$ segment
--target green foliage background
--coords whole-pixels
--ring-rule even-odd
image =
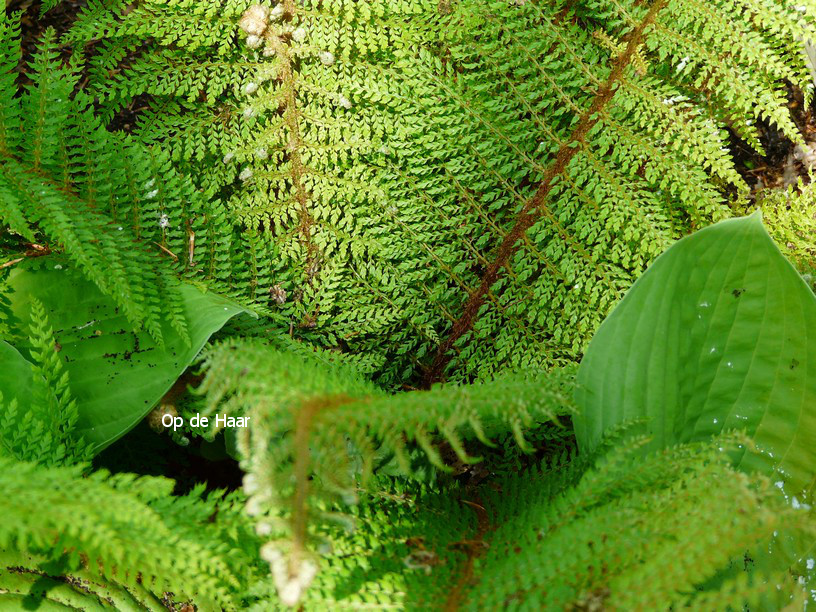
[[[816,37],[816,4],[809,0],[652,0],[284,0],[278,3],[90,0],[57,31],[47,28],[32,46],[13,11],[0,17],[0,361],[0,606],[84,609],[356,609],[373,606],[412,609],[776,609],[802,606],[812,592],[814,441],[814,191],[803,180],[792,190],[752,195],[731,154],[736,140],[760,151],[769,125],[795,144],[806,144],[788,109],[788,91],[799,90],[810,105],[814,85],[800,46]],[[195,415],[248,417],[248,428],[192,427]],[[64,9],[56,1],[37,6],[42,20]],[[186,421],[169,429],[161,417]]]

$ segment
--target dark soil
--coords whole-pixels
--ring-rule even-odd
[[[71,26],[81,10],[87,4],[87,0],[64,0],[40,18],[42,3],[38,0],[10,0],[6,7],[7,11],[19,12],[23,11],[21,22],[23,57],[24,64],[36,50],[39,40],[48,28],[53,28],[58,36],[64,34]]]
[[[731,131],[731,146],[737,170],[752,190],[750,197],[754,198],[759,191],[766,188],[783,188],[795,184],[800,177],[806,185],[811,181],[807,169],[796,155],[795,144],[777,129],[764,121],[758,121],[757,126],[764,151],[763,155],[754,150]],[[798,88],[788,86],[788,106],[791,112],[791,117],[803,135],[806,142],[816,142],[816,102],[806,105],[803,94]]]
[[[234,490],[241,486],[242,474],[237,462],[225,454],[222,436],[211,444],[199,438],[192,438],[187,446],[179,446],[165,433],[155,433],[143,420],[139,425],[96,457],[93,462],[95,468],[103,468],[115,473],[126,472],[154,476],[164,476],[176,480],[175,494],[184,494],[200,483],[205,483],[207,490],[225,489]]]

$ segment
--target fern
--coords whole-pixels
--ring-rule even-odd
[[[111,115],[136,96],[151,96],[136,129],[137,138],[165,151],[203,187],[228,193],[224,221],[234,223],[251,246],[245,273],[227,277],[231,290],[272,308],[302,339],[365,356],[379,381],[396,387],[404,381],[488,378],[501,369],[562,364],[578,357],[591,333],[637,275],[680,234],[730,214],[721,189],[746,190],[727,152],[726,127],[758,148],[756,121],[771,121],[792,139],[801,140],[787,112],[782,82],[806,83],[809,74],[794,39],[813,37],[814,17],[777,2],[653,3],[592,1],[547,3],[468,0],[440,3],[423,0],[331,4],[287,1],[273,7],[230,2],[216,10],[213,4],[144,3],[131,12],[118,3],[90,3],[65,40],[73,44],[101,39],[103,47],[88,60],[95,75],[89,86]],[[235,266],[232,249],[221,253],[222,274]],[[157,45],[134,57],[134,50],[146,35]],[[183,19],[193,19],[197,26],[185,29]]]
[[[789,507],[769,481],[733,472],[722,449],[745,441],[731,436],[705,444],[683,445],[643,459],[639,439],[592,457],[555,456],[539,466],[504,477],[479,490],[455,484],[441,488],[377,479],[350,511],[354,523],[326,524],[318,573],[302,600],[304,609],[356,609],[373,606],[406,609],[482,609],[509,608],[580,609],[619,606],[626,609],[661,609],[671,606],[701,609],[752,606],[776,609],[804,593],[798,579],[811,574],[795,562],[813,536],[811,511]],[[783,548],[795,533],[799,544],[787,549],[794,567],[789,573],[764,555],[769,546]],[[250,608],[260,610],[273,601],[268,594]],[[256,585],[255,594],[273,589],[271,580]]]
[[[505,606],[524,601],[539,607],[559,609],[611,603],[624,609],[696,606],[706,591],[734,588],[728,579],[720,586],[715,579],[739,562],[738,575],[743,570],[742,558],[757,558],[756,570],[750,577],[753,605],[765,598],[787,600],[792,584],[780,595],[774,582],[764,582],[776,573],[760,561],[768,542],[785,539],[784,533],[812,530],[807,511],[792,511],[768,483],[733,473],[721,448],[736,443],[721,440],[701,446],[681,446],[643,460],[633,451],[637,444],[615,450],[583,475],[574,486],[561,489],[543,486],[542,477],[530,473],[509,477],[485,505],[496,509],[490,520],[495,527],[488,541],[490,546],[478,565],[482,578],[467,596],[467,608],[480,609]],[[680,548],[676,544],[680,537],[685,544]],[[547,474],[546,483],[552,483],[552,476]]]
[[[32,395],[28,409],[20,412],[17,398],[8,398],[8,402],[0,412],[0,440],[5,453],[24,461],[35,461],[44,465],[76,464],[89,460],[91,456],[91,447],[76,436],[75,431],[78,415],[76,402],[71,396],[69,378],[58,355],[59,347],[55,340],[43,306],[36,299],[32,304],[30,332],[31,357]],[[0,406],[4,403],[0,392]]]
[[[215,255],[208,242],[213,235],[207,217],[213,207],[170,167],[167,156],[153,153],[124,136],[107,131],[92,112],[92,99],[76,89],[79,76],[76,63],[60,65],[52,31],[46,35],[26,75],[33,81],[19,97],[13,80],[4,79],[0,99],[2,126],[0,130],[0,153],[3,157],[0,173],[0,218],[15,233],[34,243],[37,235],[66,252],[104,293],[110,296],[133,324],[146,328],[156,340],[161,341],[161,321],[166,318],[183,337],[187,334],[173,268],[195,272],[197,266]],[[12,51],[17,29],[10,17],[2,16],[2,37],[7,61],[19,61],[19,50]],[[194,242],[198,247],[203,261],[194,260]]]
[[[811,185],[803,186],[800,181],[799,189],[767,190],[759,194],[760,202],[763,212],[763,218],[774,238],[786,254],[802,272],[812,274],[816,269],[816,253],[813,242],[813,237],[816,233],[816,203],[814,199],[815,190]]]
[[[258,518],[262,531],[285,533],[287,537],[261,551],[270,564],[281,598],[308,585],[314,564],[308,559],[312,535],[308,525],[313,503],[310,498],[341,499],[354,504],[357,488],[375,468],[392,454],[402,473],[412,473],[409,445],[416,444],[439,470],[449,470],[434,439],[434,434],[446,442],[454,455],[467,464],[478,460],[466,451],[464,438],[473,438],[489,445],[498,432],[511,431],[520,446],[525,447],[523,429],[568,413],[565,375],[515,377],[465,388],[441,388],[428,393],[388,396],[350,370],[270,349],[260,342],[226,342],[206,352],[202,362],[207,373],[198,391],[207,394],[207,404],[201,415],[212,416],[218,410],[220,418],[238,414],[249,418],[252,427],[239,430],[237,447],[246,474],[243,487],[248,496],[247,511]],[[213,422],[216,431],[220,421]]]
[[[123,360],[148,351],[135,381],[159,381],[133,403],[133,422],[155,405],[173,416],[171,439],[192,465],[230,451],[243,471],[242,491],[226,494],[189,481],[106,472],[98,466],[141,452],[139,468],[153,473],[161,438],[121,439],[95,460],[75,428],[87,396],[101,414],[115,376],[89,384],[93,369],[63,355],[58,341],[75,321],[31,298],[31,284],[0,283],[0,347],[11,365],[0,377],[0,513],[0,603],[11,609],[36,605],[130,609],[358,609],[365,606],[416,609],[773,609],[805,603],[813,577],[814,523],[810,495],[785,496],[785,475],[767,448],[766,474],[737,470],[758,432],[695,433],[696,442],[663,448],[625,418],[653,411],[574,384],[575,367],[600,323],[645,269],[679,237],[746,208],[746,187],[731,158],[730,141],[739,138],[761,152],[760,125],[771,124],[793,142],[803,142],[786,106],[789,84],[813,94],[799,41],[816,39],[816,5],[775,0],[347,0],[283,0],[277,3],[89,0],[60,39],[48,30],[31,56],[21,54],[19,16],[0,16],[0,219],[11,254],[0,266],[2,278],[46,265],[53,278],[68,279],[65,256],[113,301],[108,320],[123,315],[157,342],[120,351]],[[183,361],[165,324],[189,340],[178,277],[252,305],[263,319],[235,318],[198,357],[199,372],[181,372],[212,332],[189,344]],[[806,273],[813,270],[811,190],[801,184],[797,193],[767,193],[760,199],[775,236]],[[746,347],[742,353],[793,401],[808,397],[783,381],[805,381],[807,346],[793,342],[770,357]],[[757,409],[774,452],[795,445],[797,476],[810,483],[809,421],[789,440],[800,403],[783,412]],[[774,302],[775,329],[807,336],[787,316],[794,297],[805,310],[811,297],[784,261],[773,261],[797,296]],[[119,323],[80,338],[98,366],[118,363],[97,338],[119,347]],[[657,355],[643,317],[638,341],[649,398]],[[591,418],[606,437],[590,447],[581,441],[587,394],[599,401]],[[657,405],[657,422],[684,432],[686,412]],[[729,280],[730,268],[705,261],[698,278]],[[226,305],[197,295],[190,308],[216,309]],[[732,309],[748,303],[739,287],[725,296]],[[609,363],[639,363],[609,346]],[[729,403],[710,392],[711,410],[728,410]],[[87,296],[75,289],[70,308],[78,313]],[[765,327],[743,307],[741,324]],[[692,310],[679,310],[678,338]],[[53,250],[62,255],[16,265]],[[609,389],[633,387],[628,375]],[[780,255],[763,233],[770,256]],[[31,320],[18,321],[24,303]]]
[[[19,589],[10,592],[26,595],[31,582],[42,576],[68,576],[64,582],[85,605],[99,598],[107,601],[110,590],[147,608],[158,609],[166,591],[180,601],[194,599],[204,606],[237,609],[239,591],[254,571],[248,557],[253,536],[237,511],[234,498],[220,500],[216,494],[204,499],[200,487],[186,496],[171,498],[172,481],[160,478],[137,478],[132,475],[110,475],[100,471],[82,479],[80,469],[74,467],[44,468],[27,463],[0,459],[0,480],[4,494],[0,506],[6,519],[0,530],[0,602],[9,595],[8,582],[16,581]],[[51,600],[50,590],[40,593],[32,593]],[[217,511],[219,522],[211,520]],[[14,597],[6,600],[13,606]],[[22,568],[18,560],[26,559]]]
[[[60,4],[62,0],[44,0],[41,5],[40,10],[40,15],[41,17],[46,13],[54,8]]]
[[[343,522],[327,522],[317,560],[319,571],[299,603],[306,609],[324,609],[351,610],[364,608],[439,609],[445,601],[450,587],[459,577],[459,572],[468,559],[468,551],[473,544],[467,540],[478,527],[476,515],[467,504],[469,493],[460,486],[453,485],[444,490],[388,478],[378,478],[365,490],[359,492],[359,503],[349,510],[352,514]],[[256,583],[252,591],[254,601],[249,609],[255,611],[265,610],[277,603],[276,588],[272,578]]]

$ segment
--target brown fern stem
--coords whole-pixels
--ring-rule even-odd
[[[295,489],[292,504],[291,522],[293,547],[293,561],[307,550],[308,503],[311,463],[311,450],[309,446],[309,440],[316,420],[323,411],[334,409],[342,405],[355,401],[355,399],[344,395],[339,395],[312,399],[303,403],[295,416],[293,471]]]
[[[587,135],[600,119],[600,113],[615,95],[617,85],[644,39],[646,30],[653,24],[661,10],[666,7],[668,0],[655,0],[641,22],[625,38],[627,43],[624,51],[613,59],[611,72],[605,82],[599,87],[590,106],[581,116],[578,123],[570,136],[559,149],[554,160],[547,169],[541,183],[534,196],[527,202],[519,213],[512,228],[499,246],[496,257],[490,264],[483,275],[479,287],[470,293],[461,316],[452,324],[446,339],[439,347],[432,365],[427,370],[424,382],[427,388],[440,379],[451,358],[450,351],[459,338],[471,330],[486,299],[488,292],[498,279],[501,269],[505,267],[517,250],[521,240],[538,218],[554,185],[553,180],[562,174],[583,144]]]
[[[446,612],[453,612],[458,610],[463,601],[464,592],[470,587],[474,577],[474,561],[483,554],[486,548],[486,543],[485,539],[492,528],[488,513],[482,504],[478,494],[473,494],[474,501],[462,500],[464,504],[468,505],[476,514],[477,522],[476,529],[472,539],[467,542],[464,549],[467,556],[461,568],[458,579],[453,583],[442,609]]]
[[[282,83],[284,91],[283,104],[284,102],[283,120],[288,132],[288,141],[286,146],[289,158],[293,191],[298,207],[300,241],[306,252],[306,263],[307,277],[311,280],[316,251],[312,236],[313,219],[308,207],[308,195],[303,184],[304,166],[301,153],[303,147],[299,122],[301,115],[297,105],[297,87],[294,63],[289,45],[283,43],[280,39],[276,39],[275,50],[280,60],[278,76]],[[284,15],[290,20],[297,13],[296,0],[283,0]]]

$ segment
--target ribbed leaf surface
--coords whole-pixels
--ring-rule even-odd
[[[813,489],[816,460],[816,341],[816,298],[769,237],[758,215],[718,223],[676,243],[649,268],[605,321],[591,343],[579,369],[577,399],[582,414],[574,421],[579,444],[584,451],[595,447],[606,430],[625,421],[646,417],[654,447],[704,439],[725,429],[744,429],[756,442],[758,453],[747,453],[739,460],[742,468],[778,471],[790,494]]]

